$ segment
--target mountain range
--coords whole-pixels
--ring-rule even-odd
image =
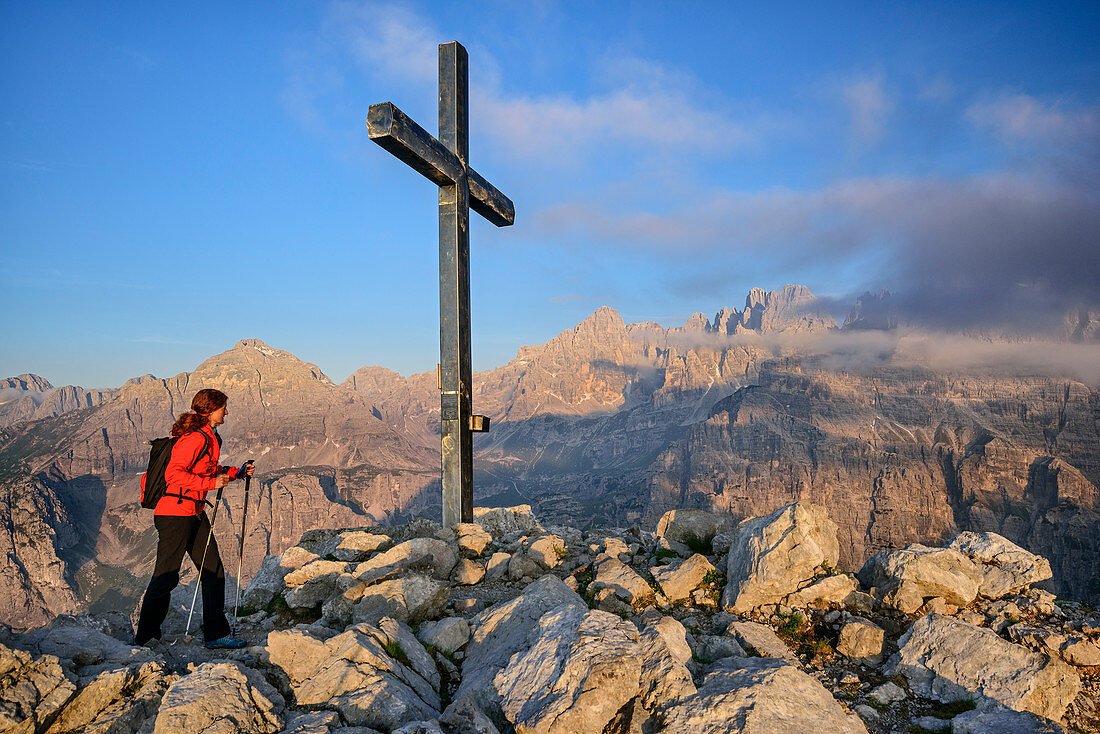
[[[688,506],[715,510],[732,522],[800,500],[825,505],[840,531],[842,568],[855,569],[878,550],[918,541],[937,546],[961,530],[993,530],[1051,559],[1059,596],[1100,599],[1100,398],[1094,386],[1068,378],[1012,370],[939,370],[886,353],[853,363],[822,349],[821,335],[893,329],[887,294],[865,295],[841,328],[806,287],[791,285],[780,291],[750,290],[743,309],[722,309],[712,318],[696,313],[682,327],[627,323],[607,306],[542,345],[521,347],[510,363],[474,376],[473,408],[492,418],[492,431],[475,436],[475,504],[531,504],[545,521],[583,527],[653,525],[666,509]],[[145,467],[150,439],[164,434],[198,388],[215,387],[229,394],[233,412],[222,430],[224,463],[257,460],[243,563],[247,579],[266,554],[280,552],[308,529],[398,523],[418,515],[439,516],[438,392],[432,371],[404,377],[381,366],[364,367],[337,385],[312,364],[256,339],[245,339],[190,371],[166,379],[145,375],[112,390],[58,389],[30,374],[0,382],[0,515],[9,531],[0,542],[9,562],[0,571],[0,619],[18,628],[36,626],[59,612],[132,607],[145,585],[156,545],[150,514],[137,506],[137,478]],[[232,483],[217,524],[227,568],[236,568],[242,487]],[[1072,325],[1085,338],[1095,338],[1087,314]]]

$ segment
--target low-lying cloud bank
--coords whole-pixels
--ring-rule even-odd
[[[55,389],[52,389],[46,392],[42,392],[31,390],[25,390],[17,388],[0,388],[0,405],[6,404],[24,398],[28,397],[32,399],[36,406],[42,404],[45,400]]]
[[[970,336],[952,333],[903,328],[889,331],[853,331],[833,330],[804,334],[743,335],[727,336],[712,334],[681,335],[678,340],[682,346],[702,346],[714,348],[748,346],[764,349],[777,356],[815,357],[823,367],[833,370],[868,370],[884,366],[907,367],[923,367],[937,372],[1066,378],[1077,380],[1094,387],[1100,387],[1100,343],[1077,343],[1044,339],[1003,340]]]

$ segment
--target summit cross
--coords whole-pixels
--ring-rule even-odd
[[[472,432],[488,431],[489,418],[473,414],[471,400],[472,379],[470,326],[469,215],[470,208],[498,227],[514,224],[514,207],[511,201],[468,165],[468,56],[465,48],[456,41],[439,45],[439,136],[437,140],[390,102],[370,105],[367,122],[369,138],[439,186],[440,363],[438,385],[441,392],[441,461],[443,526],[450,527],[473,520]]]

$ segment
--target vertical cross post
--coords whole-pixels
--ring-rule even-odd
[[[439,192],[440,349],[441,363],[441,461],[443,500],[443,524],[451,528],[458,522],[471,522],[473,509],[472,480],[471,385],[472,381],[470,319],[469,246],[469,193],[466,173],[462,169],[453,185],[441,186]],[[466,50],[457,43],[439,45],[439,141],[464,164],[468,161],[468,62]]]
[[[370,138],[439,186],[440,348],[442,510],[444,526],[473,521],[473,474],[472,432],[488,430],[489,418],[473,415],[471,398],[472,388],[469,258],[469,211],[470,207],[497,226],[510,226],[514,221],[514,204],[468,165],[468,59],[466,50],[457,41],[439,45],[439,139],[432,137],[391,103],[371,104],[367,122]]]

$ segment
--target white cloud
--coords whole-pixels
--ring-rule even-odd
[[[767,122],[760,119],[740,119],[729,111],[720,91],[706,89],[692,76],[635,56],[609,56],[595,61],[590,71],[593,83],[606,85],[602,90],[588,95],[554,94],[515,96],[501,91],[499,62],[484,48],[470,47],[472,134],[493,139],[495,154],[513,158],[519,162],[554,166],[587,163],[594,150],[609,150],[681,154],[713,154],[729,152],[753,144]],[[337,125],[325,122],[325,108],[344,84],[337,67],[341,53],[351,56],[368,80],[402,80],[412,86],[404,99],[434,99],[436,89],[438,32],[431,23],[404,5],[339,1],[330,6],[325,23],[309,54],[292,54],[284,98],[289,110],[304,126],[315,131],[333,130]],[[430,120],[418,120],[427,130],[433,127]],[[415,104],[398,104],[409,113]]]
[[[1100,271],[1100,203],[1095,196],[1069,185],[1037,181],[1028,177],[993,174],[960,179],[881,177],[844,180],[809,192],[778,189],[756,193],[717,191],[699,203],[665,214],[631,210],[628,199],[564,204],[545,209],[532,217],[532,225],[581,242],[599,241],[649,255],[677,267],[697,263],[689,273],[737,272],[746,256],[792,276],[814,270],[839,275],[850,262],[863,262],[869,282],[891,286],[910,319],[938,325],[1024,324],[1037,327],[1082,302],[1100,306],[1100,287],[1094,275]]]
[[[1100,132],[1100,110],[1094,107],[1087,109],[1060,109],[1056,104],[1046,104],[1031,96],[1024,94],[1009,94],[975,103],[967,111],[967,116],[975,126],[993,131],[998,137],[1007,142],[1051,142],[1064,145],[1085,141],[1095,141]]]
[[[369,72],[422,84],[430,84],[434,87],[438,74],[438,46],[440,34],[405,5],[378,3],[360,3],[341,1],[333,3],[330,7],[324,30],[327,35],[347,45],[358,62]]]
[[[887,95],[880,77],[868,77],[851,82],[842,89],[842,96],[851,116],[853,135],[857,143],[869,146],[879,142],[884,138],[886,120],[894,109],[894,101]]]

